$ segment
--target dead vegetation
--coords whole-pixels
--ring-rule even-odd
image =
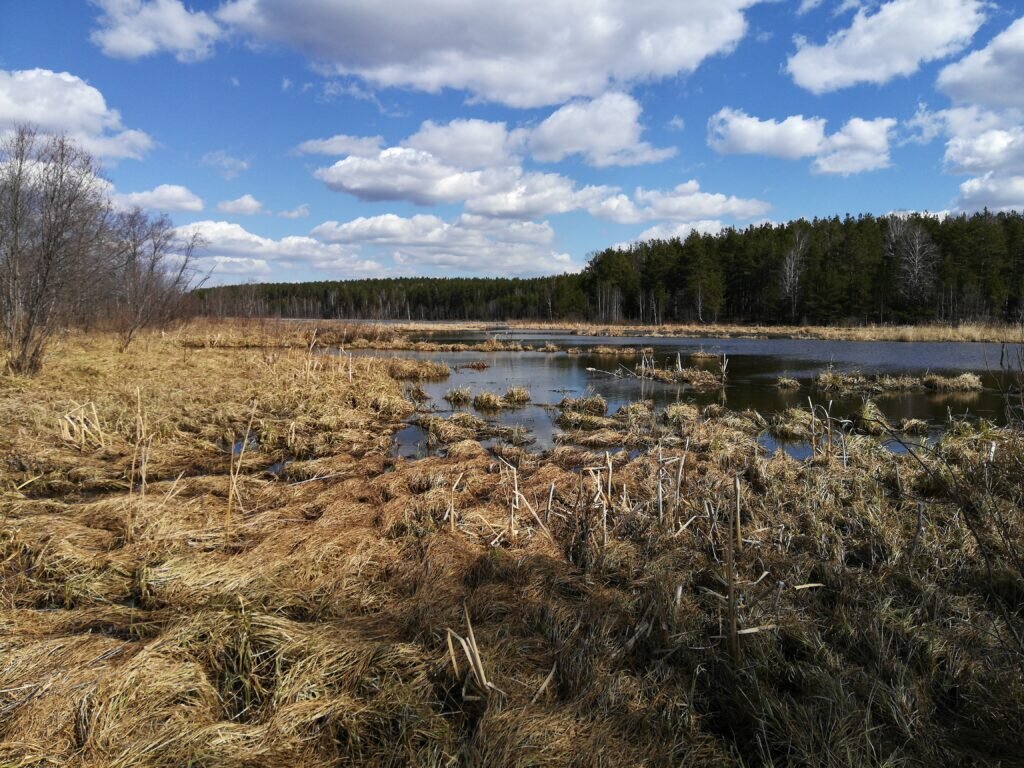
[[[118,354],[114,338],[72,337],[54,351],[46,377],[0,379],[0,765],[165,766],[397,765],[636,766],[831,765],[1011,765],[1024,750],[1019,724],[1024,717],[1023,437],[1013,429],[955,421],[936,445],[896,456],[811,404],[786,416],[813,446],[807,462],[765,453],[755,442],[764,421],[754,414],[680,403],[660,413],[639,402],[607,416],[607,404],[595,396],[563,401],[563,411],[603,419],[585,445],[617,447],[636,440],[636,454],[565,445],[542,455],[505,443],[488,452],[477,442],[491,425],[470,414],[418,419],[445,447],[443,454],[413,461],[389,459],[390,437],[414,411],[386,359],[308,354],[308,349],[188,348],[155,334],[142,336],[133,355]]]
[[[906,375],[874,374],[866,374],[859,371],[847,372],[838,371],[830,366],[819,373],[814,382],[816,388],[825,392],[865,394],[865,395],[929,390],[939,392],[975,392],[984,389],[983,380],[975,373],[964,373],[950,377],[934,374],[927,374],[922,377]]]

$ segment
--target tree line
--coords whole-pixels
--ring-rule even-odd
[[[0,354],[0,368],[17,373],[34,373],[40,369],[48,341],[59,330],[72,327],[110,329],[119,333],[121,350],[126,350],[140,329],[170,321],[187,308],[191,290],[196,284],[192,258],[199,239],[182,240],[168,217],[151,215],[137,208],[116,208],[94,157],[66,136],[43,136],[30,126],[20,126],[0,140]]]
[[[405,278],[235,285],[196,290],[196,311],[210,315],[228,315],[421,320],[589,320],[601,322],[731,322],[835,324],[957,322],[972,320],[1019,323],[1024,317],[1024,218],[1019,212],[983,213],[941,217],[927,215],[847,216],[730,228],[716,234],[691,233],[684,239],[652,240],[593,253],[581,273],[537,278]]]

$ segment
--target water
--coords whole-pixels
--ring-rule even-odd
[[[920,419],[929,423],[933,436],[951,415],[984,418],[1000,423],[1005,419],[1004,400],[997,388],[1001,347],[997,344],[967,343],[823,341],[819,340],[741,338],[598,337],[543,331],[511,331],[498,334],[499,340],[540,347],[548,343],[580,349],[581,354],[527,352],[401,352],[385,354],[447,362],[453,372],[447,380],[421,384],[431,399],[422,406],[443,416],[459,410],[477,413],[471,406],[452,408],[442,397],[450,389],[468,385],[474,394],[487,390],[501,394],[510,386],[523,386],[530,390],[533,402],[522,408],[477,414],[490,421],[527,427],[535,438],[532,449],[550,449],[558,432],[556,404],[564,397],[598,393],[608,401],[610,413],[635,400],[650,399],[658,408],[679,400],[702,406],[717,402],[737,411],[752,409],[767,417],[791,407],[806,408],[810,396],[815,404],[829,405],[833,415],[844,419],[858,410],[864,399],[859,395],[832,396],[810,388],[815,375],[830,366],[841,371],[922,375],[927,372],[949,375],[970,371],[983,376],[985,391],[968,393],[905,392],[873,396],[876,403],[889,420]],[[611,372],[634,366],[636,358],[592,354],[595,346],[653,348],[659,366],[674,365],[678,353],[684,365],[719,370],[720,360],[690,360],[688,355],[699,350],[728,357],[728,384],[724,391],[694,392],[690,387],[592,372],[588,368]],[[410,426],[398,434],[395,454],[414,458],[427,452],[426,434],[419,427]],[[489,333],[444,331],[422,336],[423,340],[472,343],[485,340]],[[799,458],[807,454],[807,447],[762,436],[762,444],[769,449],[780,448]],[[779,390],[774,384],[781,375],[799,380],[800,390]],[[468,363],[483,360],[490,365],[485,371],[468,368]],[[381,355],[371,350],[362,354]]]

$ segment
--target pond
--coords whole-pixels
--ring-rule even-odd
[[[551,448],[558,430],[556,404],[564,397],[596,392],[608,401],[609,413],[630,402],[648,398],[658,407],[680,400],[702,406],[718,402],[733,410],[754,409],[766,417],[792,407],[807,408],[809,396],[815,404],[829,405],[834,416],[844,418],[854,413],[864,402],[860,395],[833,396],[810,387],[814,377],[829,366],[839,371],[922,375],[927,372],[949,375],[972,371],[982,376],[986,388],[979,392],[902,392],[872,397],[889,420],[916,419],[927,421],[934,436],[952,414],[1005,422],[1005,402],[1000,390],[1001,345],[980,343],[878,342],[745,338],[600,337],[545,331],[504,331],[500,333],[442,331],[417,337],[426,341],[475,343],[491,337],[537,347],[554,343],[561,352],[363,352],[358,354],[389,355],[446,362],[453,372],[444,380],[421,385],[430,398],[422,407],[443,415],[459,410],[475,412],[471,406],[453,408],[442,398],[449,389],[468,386],[474,394],[485,391],[501,393],[511,386],[526,386],[533,398],[528,406],[496,413],[477,413],[490,421],[527,427],[535,439],[533,449]],[[687,385],[658,383],[624,374],[636,359],[593,353],[597,347],[653,347],[658,366],[672,366],[678,357],[683,365],[719,371],[721,358],[690,359],[695,351],[727,356],[727,385],[723,390],[696,392]],[[407,457],[422,455],[426,448],[426,434],[413,424],[397,435],[395,453]],[[782,447],[799,459],[807,451],[805,446],[783,444],[766,435],[761,442],[768,448]],[[796,379],[802,384],[799,390],[782,390],[775,386],[780,375]],[[489,365],[485,370],[470,368],[468,363],[483,360]],[[565,354],[569,347],[579,348],[579,354]],[[1017,349],[1010,349],[1010,356],[1017,361]]]

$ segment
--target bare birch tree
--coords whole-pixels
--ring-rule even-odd
[[[803,286],[803,277],[805,268],[806,254],[809,244],[808,232],[802,226],[794,229],[794,242],[784,254],[782,265],[781,280],[782,295],[787,301],[790,308],[791,322],[795,322],[797,309]]]
[[[936,283],[939,251],[921,223],[913,218],[890,215],[887,221],[885,244],[887,256],[897,261],[899,275],[899,290],[904,299],[913,306],[920,306],[931,298]]]

